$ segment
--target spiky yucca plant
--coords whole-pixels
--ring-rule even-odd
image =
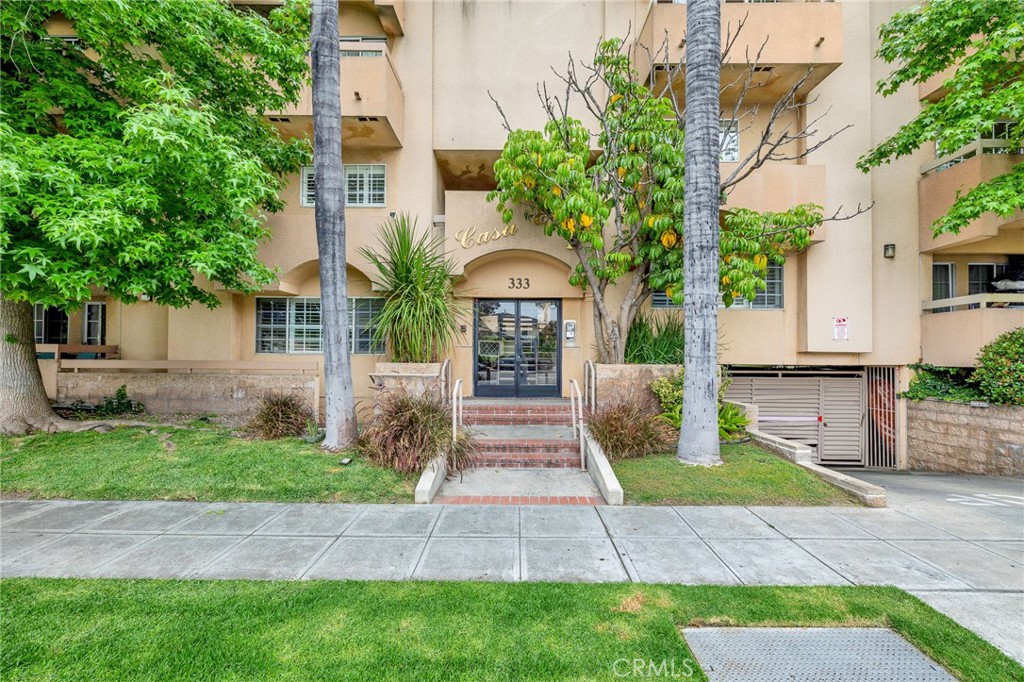
[[[436,362],[451,349],[464,309],[454,298],[454,261],[443,251],[443,239],[418,230],[416,219],[404,213],[385,222],[378,233],[379,251],[363,248],[360,252],[377,269],[376,285],[381,288],[385,301],[377,320],[375,335],[376,340],[386,342],[394,362]]]

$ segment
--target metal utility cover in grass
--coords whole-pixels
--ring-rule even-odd
[[[955,682],[954,678],[938,664],[892,630],[881,628],[788,628],[702,627],[683,629],[684,637],[710,682],[791,682],[795,680],[814,680],[838,682]]]

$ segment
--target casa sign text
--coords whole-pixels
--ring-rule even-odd
[[[461,230],[456,233],[456,239],[463,249],[467,249],[501,239],[515,235],[517,230],[515,224],[508,224],[502,229],[496,229],[489,231],[477,232],[475,228],[471,227]]]

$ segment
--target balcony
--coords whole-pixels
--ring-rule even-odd
[[[728,2],[722,6],[722,27],[723,45],[729,30],[734,34],[740,21],[746,21],[722,69],[723,101],[735,99],[747,68],[747,58],[753,59],[766,39],[755,78],[758,86],[747,92],[746,101],[750,103],[774,102],[787,93],[811,69],[810,73],[797,95],[803,98],[843,62],[842,5],[837,3],[812,0],[774,3],[748,3]],[[651,52],[657,52],[667,37],[668,62],[675,65],[684,59],[684,49],[681,42],[686,24],[687,5],[659,2],[652,5],[634,48],[634,62],[640,75],[646,79],[652,71]],[[669,78],[662,64],[653,64],[655,87],[664,86]],[[671,85],[681,99],[684,95],[685,74],[679,72]]]
[[[1024,211],[1018,211],[1005,219],[992,212],[984,214],[959,233],[933,236],[932,224],[947,212],[959,193],[965,192],[981,183],[1009,172],[1013,166],[1024,162],[1024,155],[1006,153],[1006,142],[999,140],[980,140],[969,147],[949,156],[938,159],[922,169],[923,176],[919,183],[919,250],[924,253],[970,246],[967,250],[976,250],[980,241],[1002,238],[1008,242],[997,250],[1015,252],[1024,247]]]
[[[921,354],[923,362],[940,366],[957,367],[969,367],[974,365],[979,350],[1001,334],[1024,325],[1024,293],[1000,293],[996,294],[979,294],[925,302],[922,306],[921,333]]]
[[[342,42],[341,77],[341,92],[343,144],[347,147],[364,147],[401,148],[404,129],[404,94],[400,80],[390,58],[386,45],[375,43]],[[312,87],[308,86],[302,89],[300,103],[284,110],[266,113],[286,134],[312,133]]]

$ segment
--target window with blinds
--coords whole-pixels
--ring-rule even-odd
[[[256,299],[256,353],[323,353],[321,306],[320,297],[261,297]],[[349,341],[352,354],[368,354],[379,355],[384,353],[384,344],[374,340],[376,318],[383,306],[383,299],[378,297],[348,298],[349,312]]]
[[[386,191],[386,170],[384,164],[346,164],[344,169],[346,188],[346,207],[385,207]],[[305,207],[315,207],[315,187],[314,170],[312,166],[302,167],[300,178],[300,206]]]
[[[780,309],[784,308],[783,289],[783,266],[775,264],[768,264],[765,276],[766,290],[758,292],[753,301],[741,298],[734,301],[730,307],[736,309]],[[656,309],[682,309],[683,305],[677,305],[663,292],[652,292],[652,307]]]
[[[361,164],[359,165],[345,165],[346,193],[346,206],[381,207],[385,205],[385,166],[381,164]]]

